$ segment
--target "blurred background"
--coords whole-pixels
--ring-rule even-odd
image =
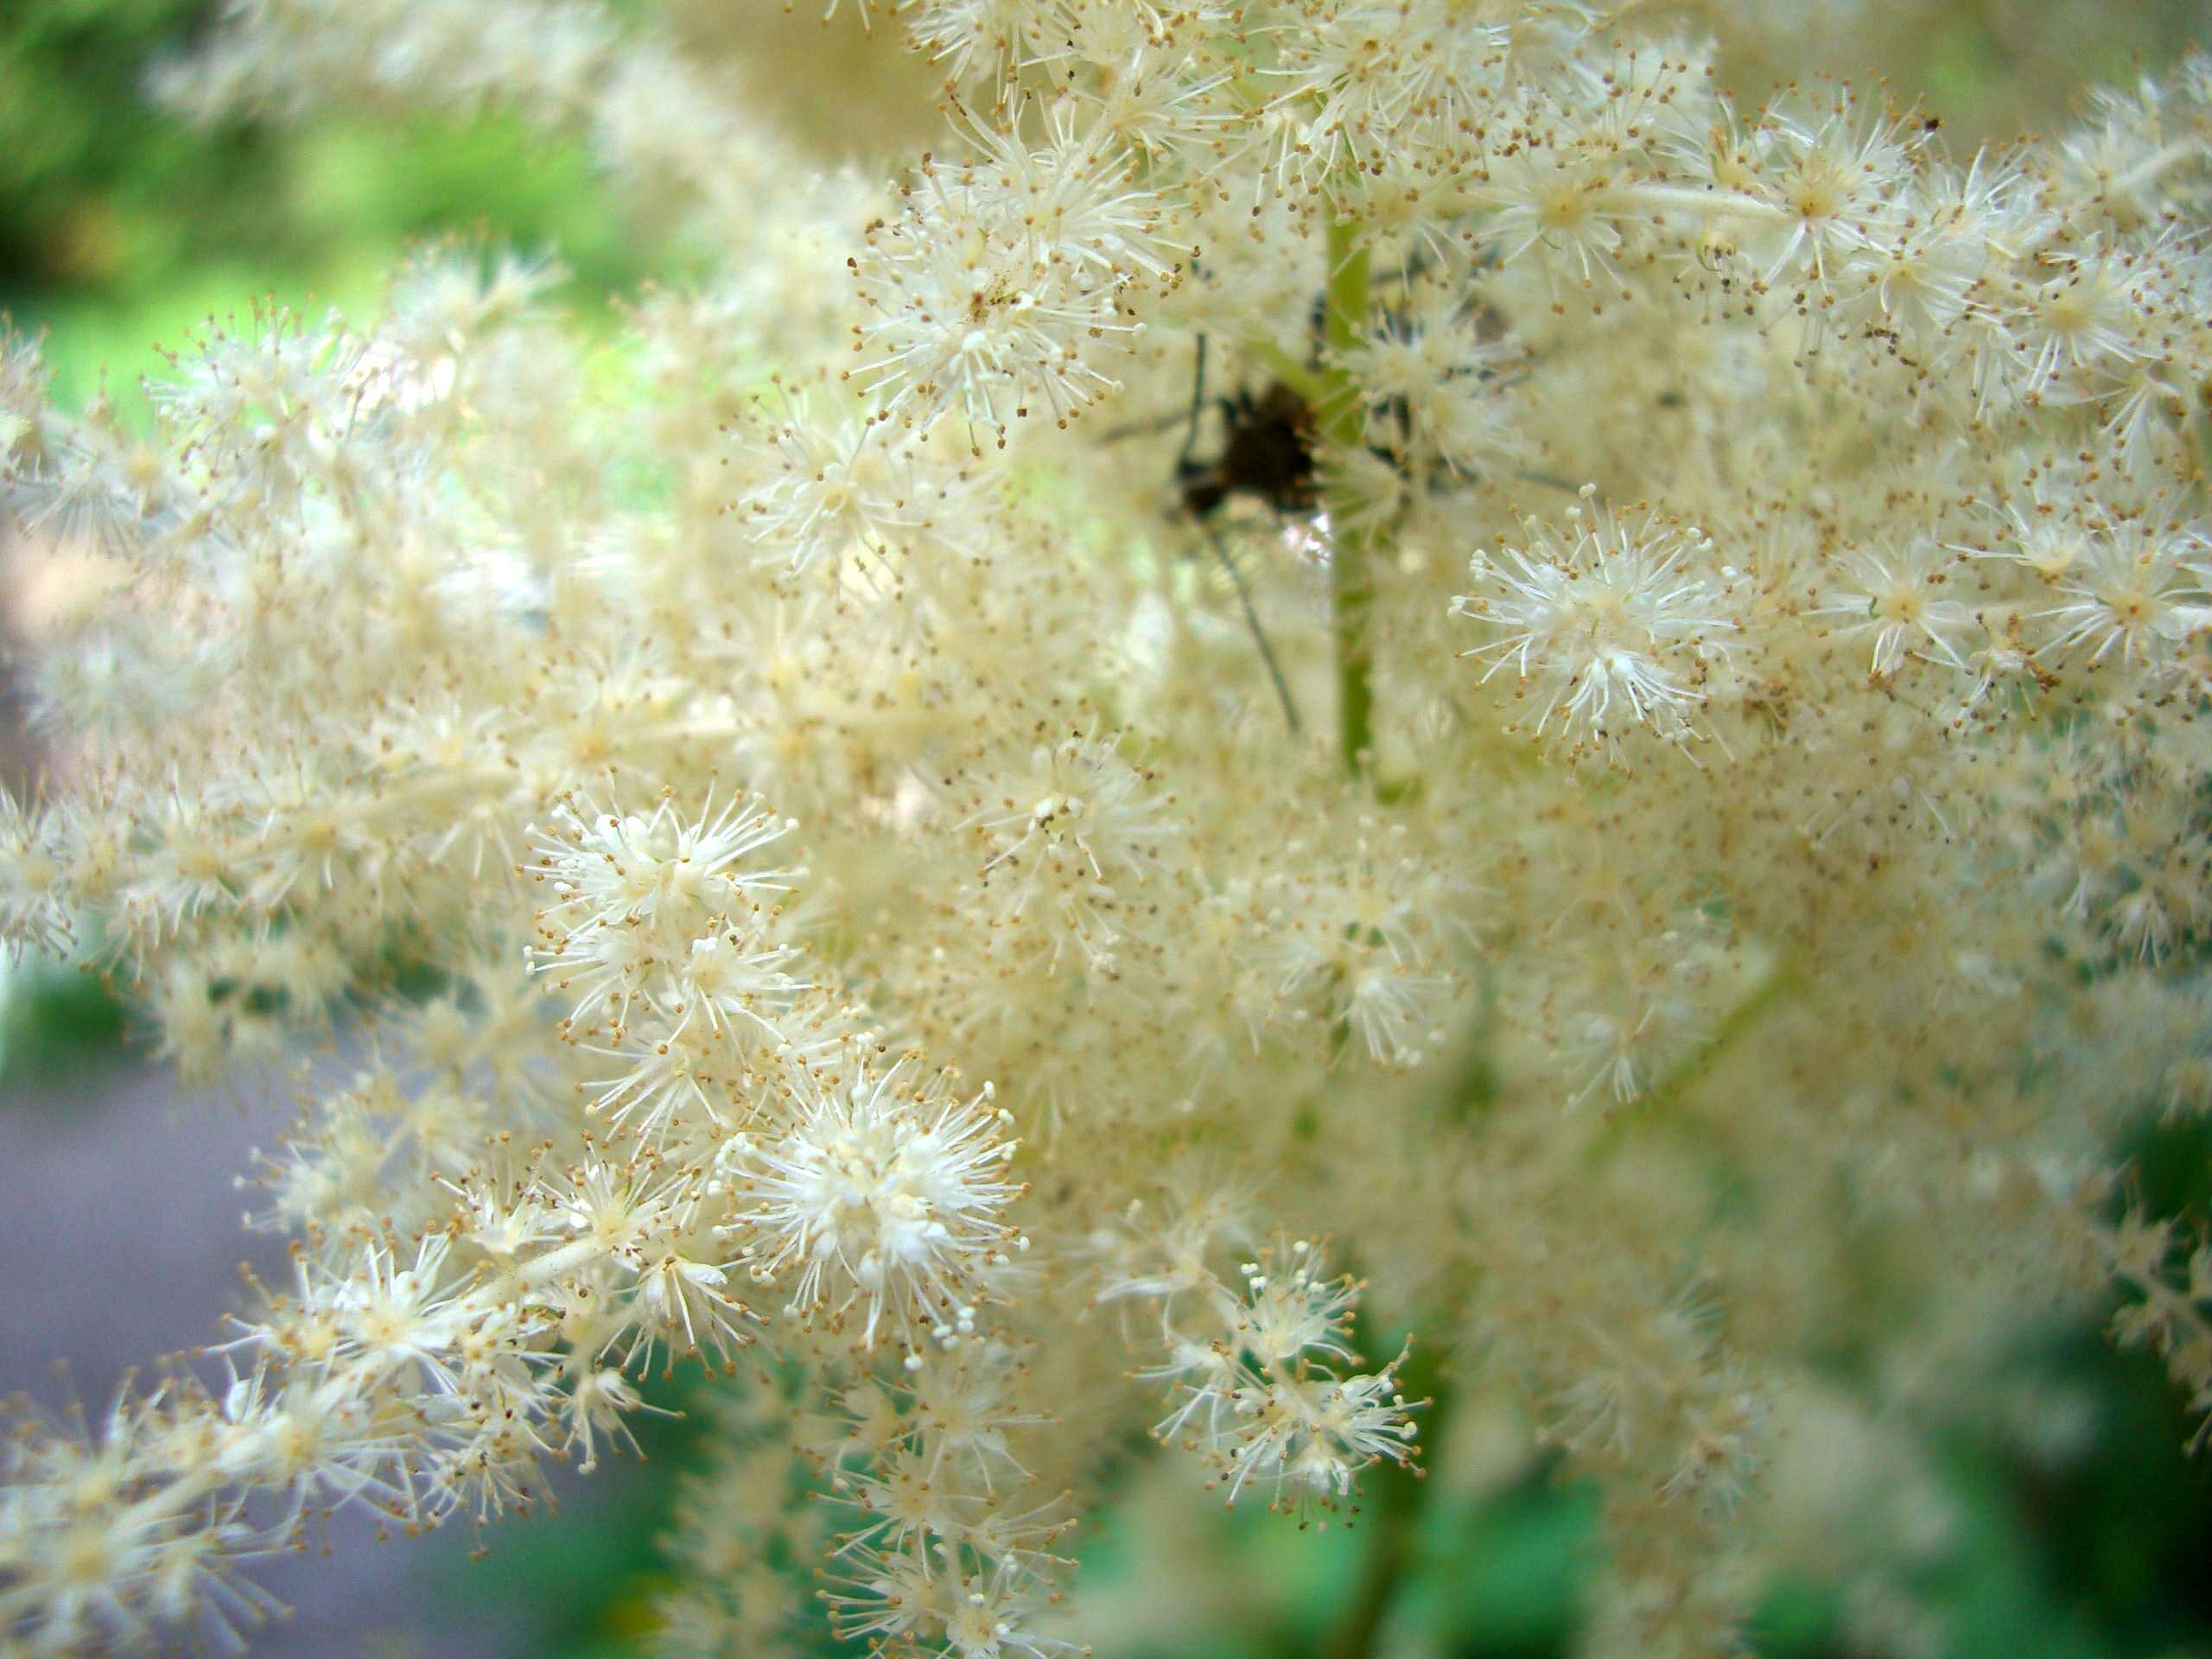
[[[290,123],[191,123],[149,99],[149,78],[214,24],[209,0],[0,0],[0,309],[45,341],[59,398],[73,406],[105,394],[131,422],[148,419],[140,382],[200,323],[269,298],[310,312],[372,308],[392,262],[419,240],[458,234],[557,256],[580,326],[601,327],[625,298],[685,277],[696,257],[603,182],[585,150],[491,110],[463,121],[327,112]],[[1754,1641],[1776,1659],[2212,1658],[2212,1459],[2183,1452],[2192,1427],[2157,1362],[2117,1353],[2088,1325],[1999,1332],[2001,1389],[1945,1388],[1939,1356],[1926,1376],[1881,1376],[1840,1353],[1830,1381],[1852,1423],[1879,1425],[1878,1506],[1763,1592]],[[215,1337],[243,1262],[281,1264],[281,1243],[243,1231],[235,1179],[297,1109],[283,1090],[188,1098],[134,1050],[132,1020],[90,974],[36,959],[0,970],[0,1390],[98,1410],[136,1363]],[[1365,1531],[1315,1535],[1192,1501],[1180,1469],[1139,1470],[1084,1542],[1083,1631],[1103,1659],[1389,1653],[1452,1659],[1535,1659],[1571,1652],[1597,1546],[1593,1496],[1556,1481],[1527,1423],[1504,1401],[1462,1408],[1424,1486],[1383,1479]],[[252,1650],[340,1659],[605,1659],[645,1652],[676,1478],[696,1461],[701,1379],[655,1385],[673,1416],[645,1424],[646,1462],[565,1486],[558,1513],[478,1533],[459,1525],[425,1542],[334,1535],[330,1559],[279,1563],[265,1579],[296,1610]],[[1954,151],[2063,124],[2091,84],[2128,80],[2212,38],[2208,0],[1653,0],[1627,9],[1718,34],[1742,101],[1807,73],[1874,74],[1942,116]],[[765,0],[672,0],[658,20],[834,163],[871,168],[931,140],[933,79],[885,29]],[[2155,1210],[2212,1211],[2212,1147],[2202,1125],[2157,1129],[2133,1148],[2135,1184]],[[0,629],[16,642],[36,635],[43,602],[0,532]],[[35,787],[41,757],[0,707],[0,772],[11,788]]]

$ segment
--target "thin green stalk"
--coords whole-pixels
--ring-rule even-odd
[[[1365,771],[1371,760],[1373,709],[1371,614],[1374,599],[1369,529],[1358,524],[1358,514],[1339,483],[1324,494],[1332,524],[1332,633],[1338,671],[1340,747],[1346,770],[1356,776]],[[1316,412],[1325,442],[1339,454],[1356,449],[1362,440],[1362,411],[1357,388],[1336,358],[1362,340],[1370,308],[1370,254],[1355,219],[1332,224],[1326,239],[1329,279],[1323,321],[1323,341],[1329,355],[1321,370]]]
[[[1338,671],[1340,750],[1347,773],[1358,778],[1371,766],[1373,741],[1371,535],[1340,482],[1324,489],[1324,505],[1330,517],[1332,634]],[[1320,1659],[1370,1659],[1388,1614],[1416,1562],[1420,1472],[1385,1463],[1369,1471],[1366,1511],[1370,1533],[1359,1577],[1343,1617],[1320,1643]],[[1302,373],[1290,384],[1309,388],[1324,442],[1338,454],[1357,449],[1363,439],[1360,392],[1339,359],[1363,339],[1370,304],[1371,258],[1356,219],[1331,224],[1326,240],[1329,279],[1323,318],[1324,359],[1319,374]],[[1401,1380],[1430,1386],[1424,1438],[1432,1445],[1443,1417],[1446,1388],[1433,1353],[1419,1353]]]
[[[1344,1611],[1318,1643],[1317,1659],[1371,1659],[1379,1650],[1389,1612],[1421,1564],[1420,1517],[1426,1490],[1420,1466],[1406,1467],[1382,1461],[1366,1471],[1361,1512],[1367,1540],[1358,1573]],[[1451,1380],[1444,1365],[1442,1350],[1432,1344],[1415,1348],[1399,1379],[1406,1395],[1426,1402],[1421,1415],[1421,1442],[1431,1452],[1440,1444],[1452,1396]]]
[[[1319,409],[1327,397],[1329,389],[1320,371],[1272,340],[1251,336],[1242,342],[1240,349],[1243,354],[1265,365],[1276,379],[1280,380],[1313,407]]]
[[[1325,1634],[1319,1649],[1320,1659],[1370,1659],[1376,1652],[1385,1619],[1415,1564],[1417,1556],[1416,1523],[1420,1493],[1417,1482],[1408,1472],[1394,1470],[1374,1483],[1380,1489],[1366,1508],[1369,1524],[1366,1550],[1350,1600],[1338,1623]]]

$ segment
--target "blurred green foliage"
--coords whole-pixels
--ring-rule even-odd
[[[137,378],[160,367],[156,346],[264,296],[299,307],[372,303],[396,256],[411,241],[461,231],[528,251],[556,250],[582,298],[633,287],[652,271],[651,250],[632,234],[585,151],[494,114],[460,125],[422,118],[383,124],[325,117],[285,130],[236,121],[200,127],[154,105],[144,93],[150,69],[188,43],[213,14],[211,0],[9,0],[0,6],[0,305],[25,329],[45,329],[59,397],[79,405],[106,379],[120,403],[131,404]]]
[[[120,1063],[127,1023],[126,1010],[106,982],[94,974],[46,957],[32,956],[19,963],[0,960],[0,1099],[19,1099],[18,1090],[79,1077],[86,1071]]]
[[[442,1604],[490,1617],[510,1637],[509,1650],[542,1659],[629,1659],[644,1652],[643,1638],[651,1628],[651,1597],[668,1580],[658,1543],[671,1525],[680,1472],[695,1460],[708,1418],[702,1408],[709,1389],[732,1385],[693,1363],[642,1379],[640,1393],[646,1408],[631,1420],[643,1466],[617,1458],[564,1507],[486,1533],[488,1553],[481,1561],[454,1562],[435,1588]]]

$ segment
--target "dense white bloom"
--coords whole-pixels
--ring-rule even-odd
[[[1268,1490],[1271,1507],[1302,1514],[1332,1510],[1352,1494],[1357,1476],[1381,1459],[1404,1465],[1414,1457],[1414,1426],[1395,1377],[1405,1356],[1376,1371],[1339,1377],[1336,1368],[1356,1358],[1347,1342],[1360,1287],[1351,1278],[1330,1275],[1324,1249],[1310,1241],[1283,1241],[1240,1267],[1242,1295],[1208,1280],[1200,1306],[1212,1339],[1170,1337],[1169,1362],[1144,1374],[1173,1382],[1177,1408],[1154,1430],[1158,1438],[1187,1442],[1217,1465],[1230,1505],[1252,1484]]]
[[[564,802],[524,869],[552,894],[540,912],[538,966],[564,994],[574,991],[572,1023],[586,1029],[606,1019],[619,1033],[637,998],[666,990],[719,1008],[741,1009],[755,992],[786,990],[793,982],[777,966],[789,952],[781,945],[747,947],[732,930],[757,909],[762,896],[782,893],[799,871],[747,868],[745,860],[797,827],[741,798],[705,808],[695,821],[664,798],[646,814],[597,812],[588,799]]]
[[[1492,658],[1485,682],[1510,666],[1517,677],[1516,696],[1540,699],[1531,726],[1541,735],[1556,722],[1576,752],[1596,747],[1618,755],[1623,735],[1639,726],[1670,741],[1688,737],[1713,660],[1727,650],[1722,636],[1736,628],[1722,571],[1711,571],[1714,544],[1700,530],[1672,523],[1655,512],[1637,525],[1625,525],[1585,490],[1586,506],[1570,510],[1567,534],[1532,523],[1530,548],[1476,553],[1470,569],[1475,589],[1454,601],[1454,611],[1486,625],[1494,638],[1468,654]]]
[[[1840,95],[1816,125],[1788,117],[1771,120],[1760,135],[1763,188],[1785,213],[1787,228],[1770,261],[1770,282],[1806,268],[1816,278],[1825,279],[1836,261],[1854,251],[1891,239],[1902,227],[1904,211],[1901,199],[1913,175],[1913,152],[1923,136],[1878,111],[1862,111],[1847,96]]]
[[[1002,1135],[1008,1116],[994,1107],[991,1088],[963,1103],[944,1078],[921,1076],[901,1061],[876,1074],[864,1069],[801,1081],[789,1129],[734,1144],[727,1161],[734,1185],[726,1231],[734,1235],[755,1280],[768,1281],[798,1274],[789,1291],[792,1306],[804,1313],[827,1307],[833,1329],[841,1329],[855,1306],[865,1308],[859,1341],[871,1346],[887,1318],[912,1347],[916,1326],[965,1318],[961,1310],[986,1294],[992,1271],[1025,1241],[999,1217],[1021,1189],[1006,1178],[1016,1143]]]
[[[1227,1467],[1228,1501],[1232,1503],[1247,1484],[1255,1482],[1274,1489],[1271,1506],[1294,1514],[1332,1509],[1351,1495],[1358,1472],[1381,1459],[1403,1464],[1412,1459],[1414,1430],[1393,1366],[1344,1379],[1276,1380],[1270,1388],[1242,1389],[1233,1407],[1239,1421],[1217,1435]]]
[[[1003,440],[1008,422],[1037,410],[1063,423],[1118,384],[1096,363],[1099,342],[1110,337],[1127,345],[1141,326],[1128,309],[1141,288],[1168,285],[1178,275],[1160,235],[1162,205],[1132,181],[1133,165],[1107,141],[1056,115],[1045,146],[1032,149],[1014,136],[988,139],[985,157],[948,169],[925,162],[906,215],[872,235],[868,258],[860,267],[862,296],[876,317],[858,329],[861,382],[881,397],[885,413],[912,426],[950,410]]]
[[[2019,353],[2021,391],[2031,396],[2041,394],[2063,371],[2083,371],[2125,361],[2138,354],[2139,301],[2133,290],[2137,277],[2110,251],[2093,247],[2044,253],[2035,274],[2014,280],[1999,315]]]
[[[1910,340],[1916,350],[1939,356],[1955,348],[1954,332],[1966,316],[1993,257],[1993,240],[2016,233],[2017,204],[2031,194],[2015,168],[1978,155],[1964,174],[1923,175],[1915,180],[1911,200],[1898,221],[1844,257],[1842,282],[1847,302],[1853,282],[1865,284],[1859,312]]]
[[[2022,1302],[2121,1306],[2191,1400],[2212,1403],[2212,1261],[2178,1218],[2113,1218],[2106,1171],[2143,1116],[2201,1099],[2210,898],[2212,64],[2103,100],[2086,131],[1953,162],[1933,118],[1794,77],[1819,6],[1707,5],[1720,40],[1654,39],[1643,12],[1560,0],[937,0],[835,15],[787,64],[775,35],[576,0],[239,0],[171,90],[210,113],[505,110],[607,168],[655,268],[685,274],[595,328],[566,315],[553,262],[446,245],[408,262],[381,311],[310,323],[266,312],[189,340],[152,392],[152,426],[54,404],[34,345],[0,338],[0,467],[38,782],[0,805],[0,934],[16,948],[83,942],[187,1077],[213,1081],[337,1044],[348,1063],[300,1068],[301,1121],[251,1168],[253,1224],[296,1234],[292,1278],[247,1288],[231,1341],[130,1389],[90,1427],[27,1418],[0,1441],[0,1648],[108,1653],[191,1641],[258,1610],[236,1571],[346,1506],[417,1528],[534,1501],[543,1460],[620,1449],[649,1366],[715,1358],[713,1466],[684,1499],[671,1654],[769,1653],[797,1641],[811,1567],[837,1626],[901,1659],[1058,1656],[1069,1529],[1122,1478],[1145,1426],[1202,1459],[1217,1491],[1325,1516],[1404,1478],[1431,1353],[1459,1398],[1510,1396],[1606,1503],[1588,1642],[1604,1656],[1705,1651],[1789,1559],[1789,1480],[1735,1504],[1820,1390],[1840,1318],[1873,1377],[1942,1373],[1980,1398],[1974,1348]],[[898,110],[897,72],[825,102],[819,77],[912,41],[922,108]],[[932,154],[881,153],[950,79],[955,132]],[[834,110],[837,171],[761,114]],[[1715,86],[1754,60],[1787,89],[1740,111]]]
[[[1321,857],[1281,879],[1267,895],[1274,906],[1262,967],[1276,975],[1275,1001],[1294,1020],[1319,1015],[1333,1029],[1341,1025],[1376,1065],[1415,1066],[1449,1027],[1458,981],[1447,969],[1440,916],[1450,914],[1450,878],[1408,851],[1402,838],[1369,821],[1339,855]]]
[[[2054,658],[2164,668],[2188,642],[2212,630],[2212,541],[2193,526],[2173,532],[2131,522],[2088,537],[2081,557],[2051,583],[2058,602],[2035,614],[2046,632],[2041,650]]]
[[[1548,270],[1559,272],[1587,287],[1613,275],[1613,264],[1623,246],[1623,225],[1635,214],[1634,205],[1611,192],[1619,164],[1616,157],[1602,149],[1593,155],[1573,144],[1567,148],[1530,147],[1489,163],[1480,188],[1483,199],[1493,207],[1480,232],[1484,245],[1509,262],[1541,252]]]
[[[70,931],[63,890],[65,851],[40,821],[42,816],[25,810],[10,796],[0,792],[0,938],[18,956],[28,947],[57,950],[67,943]]]
[[[764,561],[797,570],[855,551],[883,559],[897,550],[938,543],[958,533],[961,480],[918,451],[910,433],[842,412],[842,418],[813,416],[803,404],[794,404],[788,418],[775,424],[770,434],[778,462],[772,474],[740,495],[733,509],[743,515]]]
[[[1519,360],[1519,349],[1499,337],[1503,319],[1443,283],[1429,283],[1416,288],[1400,311],[1384,311],[1378,330],[1339,355],[1339,361],[1361,391],[1368,443],[1424,463],[1432,458],[1461,473],[1478,474],[1522,454],[1506,385],[1506,371]]]
[[[987,777],[975,786],[976,804],[965,821],[982,843],[983,856],[976,875],[982,897],[1002,918],[1044,930],[1056,961],[1062,940],[1071,936],[1092,961],[1107,960],[1124,927],[1122,900],[1160,865],[1163,847],[1179,833],[1170,797],[1162,799],[1153,776],[1122,756],[1110,742],[1094,736],[1072,736],[1032,749],[1026,766]]]
[[[1943,596],[1957,560],[1948,550],[1928,543],[1914,543],[1885,548],[1847,548],[1836,557],[1841,578],[1811,613],[1840,619],[1831,626],[1837,638],[1856,640],[1871,633],[1872,641],[1867,674],[1874,680],[1894,676],[1910,655],[1961,669],[1967,666],[1961,649],[1974,622],[1971,608],[1962,601]]]

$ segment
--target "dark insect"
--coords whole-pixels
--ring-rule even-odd
[[[1310,516],[1319,506],[1315,459],[1317,424],[1311,404],[1288,385],[1278,379],[1256,396],[1243,389],[1217,400],[1224,434],[1220,454],[1210,462],[1192,459],[1204,404],[1205,340],[1201,335],[1192,404],[1175,475],[1183,508],[1195,518],[1206,520],[1233,495],[1249,495],[1284,515]]]
[[[1247,494],[1262,500],[1279,514],[1309,516],[1319,507],[1314,448],[1318,428],[1310,405],[1287,385],[1277,380],[1256,398],[1243,390],[1217,400],[1225,429],[1221,454],[1210,463],[1193,460],[1205,394],[1206,338],[1198,335],[1192,397],[1175,473],[1180,506],[1199,526],[1216,559],[1231,582],[1293,735],[1302,730],[1298,709],[1254,605],[1249,584],[1211,518],[1232,495]]]
[[[1288,382],[1278,378],[1256,395],[1243,388],[1211,400],[1221,420],[1221,448],[1211,461],[1195,458],[1201,423],[1210,403],[1206,394],[1207,339],[1198,334],[1193,387],[1173,477],[1179,512],[1196,524],[1235,590],[1292,733],[1301,729],[1300,714],[1254,604],[1249,585],[1215,518],[1224,505],[1236,496],[1259,501],[1281,518],[1314,518],[1321,506],[1317,461],[1319,425],[1313,405]],[[1410,410],[1403,399],[1390,399],[1374,410],[1367,434],[1367,449],[1408,480],[1422,470],[1440,488],[1462,480],[1440,460],[1421,461]],[[1478,338],[1486,346],[1504,338],[1508,326],[1501,313],[1476,299],[1473,315]],[[1571,492],[1575,486],[1546,474],[1516,468],[1515,477]],[[1430,263],[1417,254],[1400,273],[1410,299],[1410,286]],[[1313,317],[1317,367],[1326,300],[1317,300]],[[1463,370],[1487,381],[1502,372],[1486,360]],[[1163,429],[1163,422],[1124,429],[1109,437]]]
[[[1207,339],[1198,334],[1192,397],[1173,476],[1179,511],[1197,525],[1233,588],[1293,734],[1301,730],[1300,716],[1256,610],[1247,582],[1215,518],[1233,497],[1257,501],[1281,518],[1313,518],[1321,508],[1317,457],[1320,426],[1312,404],[1288,382],[1279,378],[1256,394],[1243,388],[1209,400],[1206,391]],[[1402,474],[1411,474],[1414,438],[1410,412],[1402,402],[1383,406],[1374,426],[1385,432],[1395,423],[1396,440],[1370,439],[1369,449]],[[1196,457],[1202,422],[1210,404],[1219,415],[1220,448],[1210,461]],[[1324,320],[1323,302],[1317,300],[1313,327],[1318,342]],[[1503,320],[1484,308],[1497,327],[1484,331],[1488,339],[1503,334]],[[1416,260],[1402,274],[1408,283],[1425,266]],[[1486,378],[1496,372],[1486,366],[1476,372]],[[1159,430],[1158,425],[1124,431]]]

